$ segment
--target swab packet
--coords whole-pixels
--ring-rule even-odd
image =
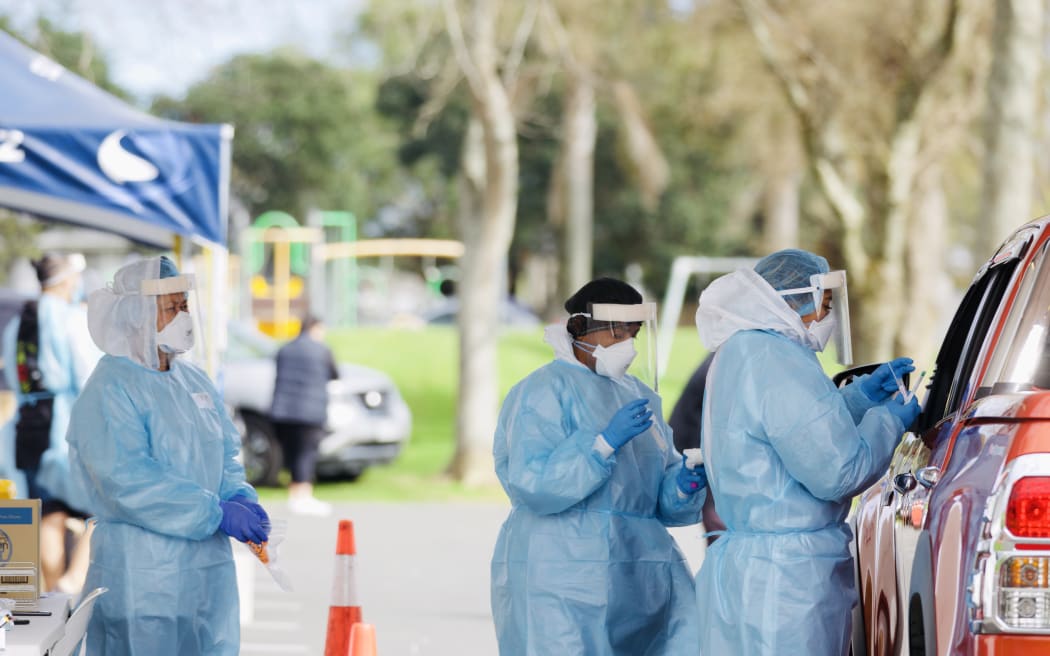
[[[281,567],[279,561],[279,547],[287,535],[287,520],[271,520],[267,526],[269,538],[266,542],[261,543],[248,542],[244,543],[271,575],[278,587],[287,592],[293,592],[292,580]]]

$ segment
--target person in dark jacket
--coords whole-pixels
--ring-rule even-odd
[[[700,448],[701,422],[702,410],[707,374],[714,356],[713,352],[709,353],[693,373],[682,392],[672,411],[668,424],[672,429],[674,445],[679,452],[692,448]],[[723,531],[726,527],[716,512],[714,495],[709,493],[704,502],[702,512],[702,523],[706,532]],[[710,536],[707,540],[710,545],[718,536]]]
[[[289,509],[296,514],[325,515],[331,513],[331,506],[313,497],[313,484],[319,444],[324,436],[328,405],[327,382],[339,377],[331,350],[323,343],[325,328],[320,319],[309,315],[303,319],[299,336],[279,349],[276,358],[276,376],[271,415],[284,456],[284,462],[291,474],[292,481],[289,487]]]

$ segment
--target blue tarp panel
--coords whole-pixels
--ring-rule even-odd
[[[233,128],[226,125],[196,125],[158,119],[135,109],[0,31],[0,206],[118,233],[141,242],[170,247],[172,232],[226,246],[226,213],[230,144]]]

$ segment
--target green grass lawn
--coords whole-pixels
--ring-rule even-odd
[[[361,328],[329,331],[328,340],[338,361],[353,362],[384,371],[395,381],[412,412],[413,424],[410,441],[399,457],[391,464],[369,468],[357,481],[319,483],[316,495],[331,501],[376,500],[396,501],[505,500],[504,492],[497,486],[486,488],[466,488],[443,474],[455,450],[455,418],[458,375],[458,340],[455,327],[437,326],[420,329]],[[542,329],[508,331],[501,336],[499,346],[499,382],[501,399],[517,381],[552,359],[552,350],[543,340]],[[685,384],[705,353],[694,328],[682,327],[676,332],[667,374],[659,381],[665,419],[669,415]],[[264,499],[279,499],[287,495],[282,488],[260,490]],[[824,361],[826,370],[831,373],[837,370],[829,359]]]
[[[371,328],[330,330],[327,340],[339,361],[358,363],[384,371],[394,380],[412,412],[413,424],[410,441],[399,457],[391,464],[369,468],[356,482],[318,483],[316,494],[322,499],[343,501],[364,500],[506,500],[503,491],[497,486],[489,488],[466,488],[443,474],[455,450],[455,419],[458,376],[458,337],[454,327],[435,326],[422,329]],[[543,340],[542,328],[533,330],[504,332],[499,342],[499,382],[501,399],[516,382],[552,359],[552,350]],[[681,328],[676,335],[669,370],[660,383],[665,415],[669,414],[685,383],[704,354],[694,329]],[[279,499],[287,495],[282,488],[260,489],[263,499]]]

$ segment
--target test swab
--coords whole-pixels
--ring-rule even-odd
[[[686,459],[685,465],[689,468],[694,468],[703,464],[702,449],[698,448],[684,449],[682,452]]]
[[[901,397],[907,400],[909,395],[907,388],[905,388],[902,380],[894,371],[892,366],[892,362],[887,362],[887,365],[890,371],[893,376],[898,388],[898,392],[900,393]]]
[[[905,397],[905,402],[910,402],[912,398],[916,395],[919,390],[923,380],[926,374],[925,370],[921,372],[918,380],[913,391],[908,392]]]

